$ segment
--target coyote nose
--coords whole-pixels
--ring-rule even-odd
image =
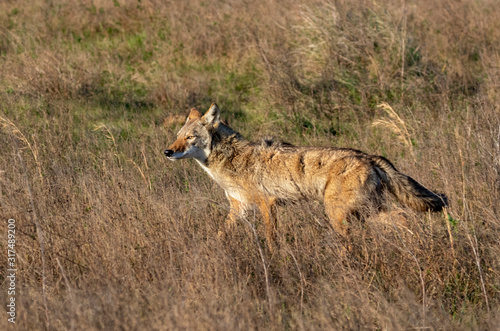
[[[172,156],[174,152],[173,150],[166,149],[164,152],[164,154],[168,157]]]

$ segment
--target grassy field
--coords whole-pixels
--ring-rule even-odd
[[[1,271],[1,329],[46,330],[299,329],[442,330],[495,330],[500,324],[500,11],[497,0],[347,1],[229,1],[19,0],[0,3],[0,271],[7,265],[7,219],[16,219],[16,326],[7,321],[7,272]],[[395,203],[389,216],[369,222],[352,224],[352,248],[347,253],[328,225],[322,206],[310,202],[280,208],[278,212],[278,251],[272,255],[266,247],[260,214],[250,215],[247,221],[255,226],[257,237],[245,221],[226,240],[217,236],[229,208],[224,193],[193,161],[169,162],[163,155],[192,106],[204,111],[215,100],[221,108],[223,118],[250,140],[272,135],[298,145],[351,147],[389,158],[402,171],[451,199],[448,213],[416,213]]]

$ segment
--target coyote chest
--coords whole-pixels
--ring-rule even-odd
[[[207,174],[225,190],[226,196],[230,197],[242,203],[247,204],[251,204],[251,198],[242,192],[242,188],[238,188],[238,186],[233,184],[231,180],[227,179],[226,176],[220,175],[219,173],[215,172],[204,164],[198,161],[198,163]]]

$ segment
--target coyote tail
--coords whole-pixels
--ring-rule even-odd
[[[383,157],[375,156],[373,160],[376,166],[380,168],[386,174],[387,178],[385,182],[389,191],[402,203],[418,211],[425,211],[429,210],[437,212],[441,210],[448,205],[447,197],[443,194],[435,193],[431,191],[412,178],[398,171],[390,161]]]

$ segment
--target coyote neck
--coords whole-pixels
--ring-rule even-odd
[[[216,131],[212,136],[211,151],[206,163],[203,165],[212,171],[220,171],[224,169],[234,173],[238,170],[234,163],[244,155],[246,155],[252,151],[252,144],[235,131],[231,132],[222,132]]]
[[[255,160],[254,155],[255,144],[245,139],[237,132],[233,130],[224,128],[217,128],[211,135],[211,139],[210,152],[206,162],[198,162],[201,166],[209,175],[213,179],[225,189],[228,181],[234,180],[247,173],[253,171]]]

